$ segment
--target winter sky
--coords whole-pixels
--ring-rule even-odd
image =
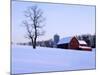
[[[78,5],[62,4],[46,3],[27,2],[16,1],[12,1],[12,41],[15,42],[26,42],[29,40],[25,38],[26,29],[25,31],[24,25],[23,27],[22,25],[22,21],[25,20],[24,12],[28,7],[36,5],[44,12],[43,16],[47,19],[44,21],[45,27],[42,29],[45,30],[45,35],[42,36],[37,39],[40,40],[45,40],[52,39],[55,33],[56,34],[60,35],[60,38],[70,36],[72,36],[84,34],[95,34],[95,6]]]

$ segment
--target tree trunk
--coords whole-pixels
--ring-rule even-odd
[[[36,40],[34,40],[34,44],[33,47],[35,50],[36,46]]]
[[[35,34],[34,39],[33,46],[34,50],[36,48],[36,44],[37,34],[36,24],[34,24],[35,28]]]
[[[34,43],[33,38],[31,38],[32,46],[34,50],[36,47],[36,45]]]
[[[33,39],[31,36],[31,40],[33,49],[37,48],[36,47],[36,45],[37,33]]]
[[[37,36],[35,36],[34,41],[33,49],[34,48],[35,50],[36,46],[36,42]]]

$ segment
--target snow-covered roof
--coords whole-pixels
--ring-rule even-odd
[[[60,39],[60,41],[56,44],[62,44],[69,43],[73,37],[67,37]],[[83,44],[87,45],[87,43],[83,40],[78,40],[79,44]]]
[[[72,38],[73,37],[67,37],[60,39],[60,41],[56,44],[62,44],[69,43]]]
[[[87,45],[87,43],[86,42],[82,40],[78,40],[79,44],[83,44]]]

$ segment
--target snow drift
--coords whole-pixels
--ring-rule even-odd
[[[24,46],[12,45],[12,74],[27,73],[45,72],[56,71],[62,71],[75,70],[90,69],[95,69],[95,49],[94,49],[91,51],[85,51],[66,49],[51,48],[41,47],[37,47],[37,48],[33,50],[31,46]]]

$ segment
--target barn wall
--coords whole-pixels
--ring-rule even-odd
[[[57,45],[57,48],[68,49],[68,42],[67,44],[63,44]]]
[[[72,49],[78,49],[79,48],[79,44],[77,39],[75,37],[71,39],[73,40],[70,41],[70,46],[68,46]]]

